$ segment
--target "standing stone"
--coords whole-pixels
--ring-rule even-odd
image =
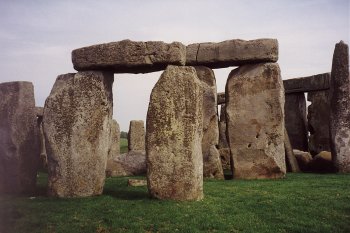
[[[9,82],[0,84],[0,171],[0,194],[30,194],[34,192],[36,184],[36,179],[39,162],[39,154],[40,150],[39,146],[35,107],[34,92],[33,84],[29,82]]]
[[[144,121],[140,120],[133,120],[131,121],[130,122],[128,136],[128,147],[129,151],[145,151],[145,132]]]
[[[50,196],[67,197],[80,197],[98,195],[102,193],[105,179],[105,173],[108,151],[110,148],[112,109],[112,92],[113,74],[94,71],[88,71],[75,74],[59,75],[49,96],[46,101],[44,109],[44,131],[46,142],[48,158],[48,192]]]
[[[268,178],[279,178],[285,176],[286,170],[284,144],[284,92],[278,64],[274,63],[260,63],[262,64],[245,65],[231,71],[226,86],[226,110],[228,138],[233,164],[231,165],[234,178],[245,179]]]
[[[111,159],[113,159],[119,156],[120,154],[120,129],[119,125],[116,120],[112,119],[111,124],[111,129],[110,135],[111,135],[110,139],[111,139],[110,145],[110,149],[108,153],[108,160]]]
[[[216,82],[213,70],[209,68],[202,66],[195,66],[196,72],[199,79],[202,83],[203,93],[203,137],[202,142],[203,164],[203,171],[204,177],[214,178],[219,179],[224,179],[223,170],[218,149],[217,149],[219,141],[218,115],[217,110],[217,93]]]
[[[330,151],[330,140],[329,131],[330,109],[329,94],[329,90],[324,90],[320,91],[316,91],[308,92],[307,99],[312,103],[308,107],[308,112],[307,116],[308,120],[308,128],[310,133],[309,140],[309,151],[312,155],[316,155],[322,151]]]
[[[288,171],[295,172],[300,172],[300,167],[299,169],[298,163],[294,154],[292,146],[290,142],[288,133],[286,129],[284,131],[284,141],[285,151],[286,163],[288,170]]]
[[[340,43],[336,44],[333,57],[331,76],[330,95],[330,104],[331,108],[330,119],[330,127],[331,147],[332,157],[335,165],[339,172],[348,173],[350,172],[350,87],[349,64],[349,52],[348,45],[341,41]]]
[[[229,147],[227,140],[226,113],[226,105],[222,103],[221,107],[219,125],[219,151],[222,165],[223,169],[228,170],[232,169],[231,168],[231,159]]]
[[[194,67],[186,67],[168,66],[159,79],[152,91],[147,115],[146,130],[146,152],[147,172],[148,188],[151,196],[160,199],[187,200],[199,200],[203,198],[203,161],[201,145],[202,139],[203,121],[202,110],[203,92],[200,81],[197,77]]]
[[[44,134],[43,129],[43,107],[36,107],[37,125],[38,130],[39,132],[40,150],[40,165],[42,169],[47,170],[47,158],[45,142]]]
[[[284,106],[285,114],[285,121],[286,127],[289,137],[293,149],[297,149],[303,151],[308,151],[308,140],[307,121],[306,102],[304,92],[298,93],[285,94],[285,108]]]

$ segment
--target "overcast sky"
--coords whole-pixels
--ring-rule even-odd
[[[159,40],[167,42],[179,41],[185,44],[210,41],[215,42],[231,39],[277,38],[279,42],[279,61],[283,79],[307,76],[330,71],[334,45],[341,40],[349,43],[350,34],[349,29],[350,13],[349,0],[223,0],[202,1],[186,0],[169,1],[161,0],[134,1],[130,0],[77,1],[69,0],[52,1],[42,0],[0,0],[0,82],[17,81],[32,81],[35,88],[36,105],[42,106],[59,74],[74,72],[71,61],[71,53],[73,49],[94,44],[130,39],[136,41]],[[130,120],[137,119],[145,120],[150,92],[161,73],[132,75],[128,74],[115,74],[114,90],[114,117],[119,122],[122,130],[127,131]],[[233,68],[215,70],[218,91],[223,91],[228,74]]]

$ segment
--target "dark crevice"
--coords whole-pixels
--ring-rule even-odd
[[[198,64],[198,55],[201,43],[200,45],[200,42],[197,49],[196,58],[196,64]]]

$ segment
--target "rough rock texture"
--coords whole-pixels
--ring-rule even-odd
[[[0,194],[30,194],[35,190],[37,170],[38,169],[40,148],[39,146],[36,116],[33,84],[29,82],[9,82],[0,84],[0,171]]]
[[[310,164],[313,158],[309,152],[306,152],[298,150],[293,150],[293,152],[297,160],[300,170],[304,172],[308,172],[309,170]]]
[[[203,136],[202,143],[203,165],[203,171],[204,177],[214,178],[219,179],[224,179],[224,176],[219,152],[217,148],[219,141],[218,115],[217,108],[217,93],[216,82],[213,70],[209,68],[201,66],[195,66],[197,76],[202,83],[203,93]]]
[[[309,150],[312,155],[316,155],[322,151],[330,151],[330,147],[329,124],[330,109],[329,94],[329,90],[324,90],[320,91],[314,91],[307,93],[307,99],[312,103],[308,107],[308,112],[307,116],[308,120],[308,129],[310,133],[309,138],[309,142],[308,144]]]
[[[133,179],[128,179],[128,186],[136,187],[143,186],[147,186],[147,180]]]
[[[286,160],[287,170],[291,172],[300,172],[300,167],[299,169],[298,163],[293,152],[293,149],[289,139],[289,136],[287,131],[285,127],[284,135],[284,139],[285,153]]]
[[[226,86],[226,105],[227,131],[229,144],[233,161],[232,170],[234,178],[245,179],[268,178],[279,178],[285,176],[286,170],[284,144],[284,97],[283,84],[280,75],[280,70],[278,64],[274,63],[261,63],[261,64],[241,66],[230,73]]]
[[[220,156],[221,160],[221,162],[223,169],[228,170],[232,169],[231,168],[231,162],[230,149],[228,148],[220,148],[219,151]]]
[[[110,135],[110,147],[108,153],[108,160],[113,159],[119,156],[120,154],[120,128],[118,123],[116,120],[112,119],[111,122]]]
[[[131,121],[130,122],[128,136],[128,147],[129,151],[145,151],[145,132],[144,121],[140,120],[133,120]]]
[[[159,41],[138,42],[129,40],[122,40],[122,41],[107,43],[80,48],[72,51],[72,61],[75,69],[79,71],[88,70],[105,70],[117,73],[144,73],[164,70],[169,64],[174,65],[185,65],[186,55],[186,48],[183,44],[176,42],[169,44]]]
[[[278,41],[275,39],[261,39],[246,41],[237,39],[235,40],[229,40],[217,43],[209,43],[211,42],[191,44],[186,47],[186,65],[193,66],[197,66],[202,65],[211,68],[222,68],[232,66],[237,66],[249,63],[272,62],[276,62],[278,59]]]
[[[297,149],[303,151],[308,151],[308,140],[307,121],[306,102],[305,98],[304,93],[299,93],[285,94],[285,108],[284,106],[285,114],[285,123],[291,144],[293,149]]]
[[[221,92],[217,94],[217,104],[220,105],[225,104],[225,92]]]
[[[350,87],[349,64],[349,50],[348,45],[341,41],[340,43],[336,44],[333,57],[331,77],[330,94],[330,107],[331,105],[330,123],[331,150],[334,163],[339,172],[348,173],[350,172]]]
[[[326,151],[321,151],[320,153],[316,155],[310,163],[309,166],[309,168],[311,172],[322,173],[332,173],[336,171],[332,160],[332,156],[330,152]]]
[[[203,92],[201,82],[197,77],[196,70],[192,67],[184,67],[168,66],[159,79],[152,91],[147,115],[146,130],[146,138],[147,172],[148,188],[151,196],[160,199],[189,200],[199,200],[203,198],[203,160],[201,147],[203,128],[202,124],[203,120],[202,111]]]
[[[45,170],[47,170],[47,155],[46,150],[45,139],[43,129],[43,108],[38,109],[38,107],[36,107],[37,113],[37,128],[39,133],[40,151],[40,167]]]
[[[227,140],[227,135],[226,130],[227,132],[226,125],[226,105],[224,104],[222,105],[221,106],[220,116],[219,125],[219,148],[229,148],[229,146]]]
[[[122,154],[117,157],[114,158],[107,161],[106,176],[110,177],[129,176],[138,175],[142,175],[146,174],[146,157],[145,152],[135,151],[130,151],[130,152]]]
[[[48,172],[49,176],[48,189],[48,195],[62,197],[79,197],[97,195],[102,194],[105,178],[105,172],[108,154],[110,147],[112,112],[112,92],[113,74],[94,71],[88,71],[75,74],[59,75],[46,101],[44,109],[44,131],[46,142],[46,146],[48,157]]]
[[[328,73],[321,73],[323,74],[319,74],[311,76],[306,77],[296,78],[284,80],[283,81],[285,92],[286,93],[291,93],[306,92],[313,91],[328,90],[330,86],[330,74]]]

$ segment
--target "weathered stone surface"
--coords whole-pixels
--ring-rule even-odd
[[[221,106],[220,114],[219,127],[219,148],[229,148],[228,142],[227,141],[226,116],[226,105],[224,104],[222,105]]]
[[[310,133],[309,138],[309,142],[308,144],[309,150],[312,155],[316,155],[322,151],[330,151],[330,147],[329,124],[330,109],[329,94],[329,90],[324,90],[320,91],[313,91],[308,93],[307,98],[311,103],[308,107],[308,112],[307,116],[308,120],[308,129]]]
[[[39,138],[40,148],[40,167],[45,170],[47,170],[47,155],[46,150],[45,139],[43,129],[43,108],[41,107],[36,107],[37,125],[38,134]]]
[[[203,161],[201,145],[202,140],[203,128],[202,124],[203,120],[202,111],[203,91],[201,83],[193,67],[184,67],[168,66],[159,79],[152,91],[147,115],[146,130],[146,138],[147,172],[148,188],[151,196],[160,199],[189,200],[198,200],[203,198]]]
[[[349,64],[349,50],[348,45],[341,41],[342,42],[336,44],[333,57],[331,77],[330,94],[330,104],[331,108],[330,117],[330,128],[331,146],[331,150],[334,162],[339,172],[348,173],[350,172],[350,87]]]
[[[225,92],[221,92],[217,94],[217,104],[220,105],[225,104]]]
[[[34,88],[32,83],[28,82],[9,82],[0,84],[0,171],[0,194],[30,194],[35,190],[36,184],[36,178],[39,161],[39,155],[40,151],[38,137],[38,133],[36,125],[36,118],[34,94]]]
[[[109,177],[130,176],[138,175],[142,175],[146,174],[146,157],[145,152],[135,151],[131,151],[127,152],[107,161],[106,175]]]
[[[203,165],[203,171],[204,177],[214,178],[219,179],[224,179],[224,176],[219,152],[217,148],[219,141],[218,115],[217,110],[217,92],[215,76],[213,71],[209,68],[201,66],[195,66],[197,76],[202,83],[203,93],[203,136],[202,143]]]
[[[229,148],[228,148],[220,148],[219,151],[220,156],[223,169],[228,170],[232,169],[231,168],[230,150]]]
[[[305,98],[304,93],[299,93],[285,94],[285,108],[284,106],[285,114],[285,123],[291,144],[293,149],[297,149],[303,151],[308,151],[308,140],[307,121],[306,102]]]
[[[322,173],[331,173],[336,171],[332,160],[332,156],[330,152],[326,151],[322,151],[314,157],[313,158],[309,165],[309,168],[311,172]]]
[[[324,74],[319,74],[311,76],[306,77],[296,78],[284,80],[283,81],[285,92],[286,94],[291,93],[306,92],[313,91],[328,90],[330,86],[330,73],[322,73]]]
[[[202,65],[211,68],[223,68],[233,66],[237,66],[249,63],[272,62],[277,62],[278,58],[278,41],[275,39],[260,39],[247,41],[243,40],[235,39],[220,42],[218,43],[209,43],[211,42],[191,44],[186,47],[186,65],[193,66],[197,66]]]
[[[110,132],[110,147],[108,153],[108,160],[113,159],[119,156],[120,154],[120,128],[118,123],[116,120],[112,119],[111,122],[110,127],[111,125]]]
[[[304,172],[308,172],[310,169],[310,164],[313,158],[309,152],[306,152],[298,150],[293,150],[293,152],[297,160],[300,170]]]
[[[246,65],[233,70],[230,74],[226,86],[226,106],[227,128],[228,140],[233,161],[232,168],[234,178],[245,179],[268,178],[279,178],[285,176],[286,170],[284,144],[284,97],[283,84],[280,75],[280,70],[278,64],[274,63],[262,63],[253,65]]]
[[[133,179],[128,179],[128,186],[136,187],[143,186],[147,186],[147,180]]]
[[[77,49],[72,51],[72,61],[75,69],[79,71],[88,70],[105,70],[117,73],[144,73],[164,70],[169,65],[185,65],[186,55],[186,48],[183,44],[176,42],[169,44],[159,41],[138,42],[129,40],[123,40],[121,41],[108,43],[90,46]]]
[[[88,71],[75,74],[59,75],[45,104],[44,111],[44,119],[43,123],[48,157],[48,192],[50,196],[67,197],[78,197],[97,195],[102,194],[105,178],[105,173],[108,151],[110,148],[112,113],[112,92],[113,74],[94,71]]]
[[[36,116],[39,117],[43,117],[43,112],[44,108],[42,107],[35,107]]]
[[[298,164],[298,163],[293,152],[293,149],[289,139],[289,136],[287,131],[285,127],[284,136],[284,141],[286,160],[287,170],[291,172],[300,172],[300,170]]]
[[[130,122],[128,136],[128,147],[129,151],[145,151],[145,132],[144,121],[140,120],[133,120],[131,121]]]

